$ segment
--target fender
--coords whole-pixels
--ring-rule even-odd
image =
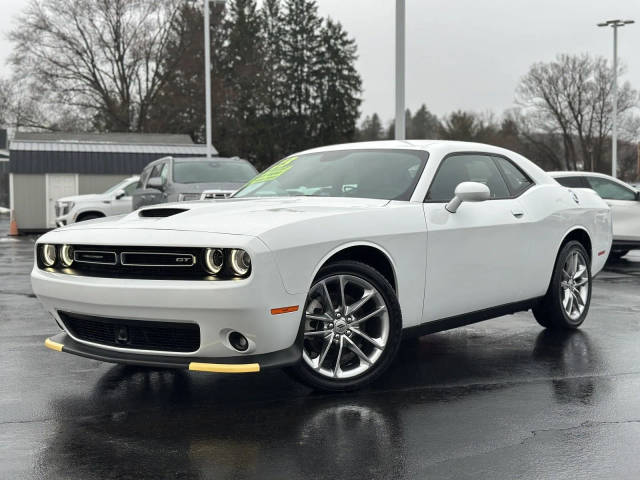
[[[396,273],[397,269],[396,265],[390,253],[383,247],[375,242],[365,241],[352,241],[340,245],[334,248],[324,255],[316,265],[310,278],[307,284],[309,289],[314,279],[322,267],[329,259],[338,253],[349,248],[361,246],[371,247],[376,249],[382,253],[387,259],[391,265],[394,278],[394,282],[397,296],[399,297],[397,277]]]
[[[76,212],[74,216],[74,222],[76,222],[78,217],[83,214],[86,213],[98,213],[105,217],[107,216],[107,215],[104,210],[99,209],[101,208],[91,207],[85,207]]]

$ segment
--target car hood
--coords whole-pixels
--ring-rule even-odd
[[[107,195],[103,194],[86,194],[84,195],[80,195],[64,197],[57,200],[59,202],[72,202],[76,203],[89,202],[97,202],[107,200],[111,198]]]
[[[385,206],[389,200],[346,198],[308,197],[245,199],[234,199],[185,202],[165,204],[144,208],[127,215],[118,217],[108,217],[65,227],[61,230],[109,229],[138,229],[179,230],[256,236],[283,225],[330,216],[347,215],[366,210]],[[154,210],[157,214],[170,216],[150,217],[141,217],[139,213]],[[170,209],[186,210],[176,213]]]

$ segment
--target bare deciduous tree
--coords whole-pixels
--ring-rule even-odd
[[[176,0],[84,0],[70,2],[63,0],[32,0],[9,37],[16,44],[10,60],[15,68],[17,82],[29,80],[35,89],[46,94],[42,100],[54,108],[63,105],[83,110],[97,129],[116,131],[144,131],[146,119],[166,78],[166,69],[160,69],[180,2]]]
[[[534,64],[522,80],[517,90],[516,99],[528,121],[532,138],[539,133],[558,136],[562,139],[562,154],[564,168],[574,170],[581,168],[595,170],[602,164],[612,127],[612,107],[611,96],[613,72],[603,57],[594,58],[586,54],[580,55],[559,55],[554,62]],[[617,107],[621,118],[637,104],[638,95],[628,82],[619,87]]]

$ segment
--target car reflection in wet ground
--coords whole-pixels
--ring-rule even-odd
[[[640,251],[612,265],[596,279],[591,312],[582,330],[555,334],[541,329],[529,313],[507,316],[461,329],[404,342],[399,357],[385,376],[365,391],[337,395],[317,394],[294,382],[279,370],[253,375],[230,376],[116,366],[50,351],[41,344],[55,327],[31,293],[28,278],[34,239],[7,240],[2,237],[5,222],[0,223],[0,338],[1,346],[0,365],[0,478],[312,478],[638,478],[640,458]]]

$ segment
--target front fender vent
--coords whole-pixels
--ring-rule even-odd
[[[188,211],[188,209],[182,208],[154,208],[152,209],[146,209],[140,210],[139,215],[140,217],[149,218],[162,218],[171,216]]]

